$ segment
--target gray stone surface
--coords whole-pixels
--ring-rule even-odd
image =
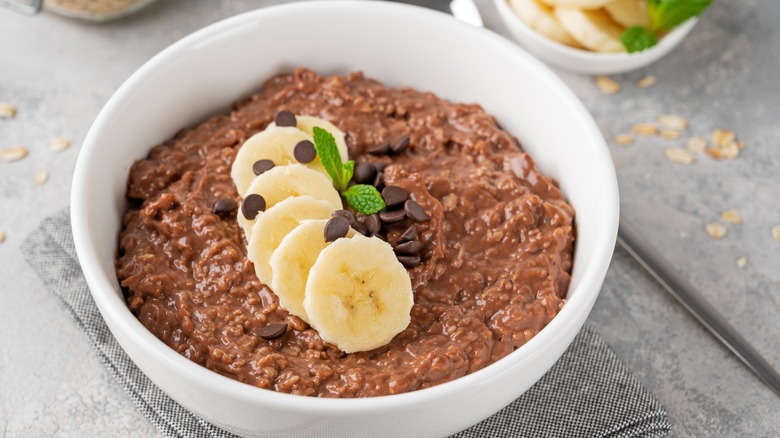
[[[0,436],[153,436],[157,433],[102,366],[66,312],[21,259],[19,244],[41,219],[68,206],[69,186],[80,144],[96,114],[115,88],[149,57],[181,37],[209,23],[274,1],[228,0],[164,0],[127,19],[106,25],[89,24],[45,14],[30,19],[0,9],[0,101],[14,102],[20,110],[15,120],[0,120],[0,148],[20,143],[30,148],[30,156],[20,162],[0,163],[0,229],[8,235],[0,250]],[[707,136],[716,127],[733,128],[748,146],[736,161],[715,161],[701,155],[692,166],[680,166],[663,159],[664,146],[684,142],[644,139],[629,147],[610,146],[618,170],[624,213],[647,232],[654,242],[776,366],[780,365],[780,243],[770,239],[770,228],[780,222],[780,153],[778,149],[780,105],[780,36],[775,29],[780,17],[780,2],[769,0],[716,1],[678,51],[645,70],[614,77],[624,85],[619,95],[605,96],[598,92],[591,77],[559,72],[592,112],[607,137],[629,131],[632,123],[652,121],[662,113],[679,113],[690,120],[689,133]],[[760,383],[625,254],[618,249],[590,320],[645,385],[668,407],[675,428],[672,436],[780,436],[780,399]],[[729,225],[726,237],[716,242],[705,234],[703,226],[733,207],[745,217],[742,225]],[[71,149],[58,153],[50,152],[47,140],[54,135],[72,139]],[[634,82],[648,72],[658,78],[657,86],[640,90]],[[33,181],[37,167],[46,167],[51,175],[47,184],[37,188]],[[735,258],[745,255],[749,262],[743,270],[736,267]],[[487,24],[498,27],[486,3]]]

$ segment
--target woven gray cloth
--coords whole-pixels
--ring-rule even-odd
[[[671,429],[666,411],[630,373],[603,340],[586,325],[563,356],[544,377],[523,395],[497,414],[454,436],[460,437],[662,437]],[[51,291],[59,296],[106,366],[149,420],[167,437],[234,437],[222,430],[183,408],[160,390],[139,370],[122,349],[109,331],[90,294],[77,259],[73,242],[68,211],[64,211],[48,219],[23,243],[22,251],[27,261]]]

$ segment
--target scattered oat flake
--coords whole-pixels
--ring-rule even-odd
[[[673,140],[677,139],[681,137],[682,133],[681,131],[663,129],[663,130],[660,131],[660,137],[665,140]]]
[[[683,130],[687,128],[688,124],[687,120],[680,116],[672,114],[667,114],[659,117],[658,121],[663,127],[675,130]]]
[[[66,149],[70,146],[70,142],[68,139],[60,137],[55,137],[50,139],[50,147],[52,151],[58,152],[62,151]]]
[[[632,132],[638,135],[647,136],[651,136],[656,135],[658,131],[655,125],[648,123],[639,123],[632,126]]]
[[[747,262],[747,258],[745,256],[741,256],[736,259],[736,265],[741,269],[742,269],[746,266]]]
[[[721,218],[726,222],[732,224],[740,224],[742,221],[742,217],[737,211],[732,209],[733,210],[727,210],[722,213]]]
[[[705,225],[705,230],[709,236],[715,239],[719,239],[726,235],[727,230],[724,226],[717,222]]]
[[[36,172],[35,179],[35,183],[37,186],[41,186],[45,184],[47,182],[49,175],[49,173],[47,169],[40,167]]]
[[[719,149],[714,147],[711,147],[706,149],[707,154],[711,157],[717,160],[720,160],[724,158],[724,156],[723,152]]]
[[[657,81],[655,76],[651,75],[647,75],[637,81],[637,86],[641,88],[647,88],[653,86]]]
[[[668,147],[664,150],[664,154],[667,159],[671,161],[679,164],[688,165],[692,164],[695,160],[694,155],[690,152],[686,150],[676,147]]]
[[[0,160],[5,161],[16,161],[21,159],[27,156],[28,151],[25,147],[19,146],[15,146],[0,150]]]
[[[620,84],[612,79],[606,76],[596,76],[596,83],[601,92],[605,94],[615,94],[619,92],[621,88]]]
[[[717,128],[712,132],[711,137],[712,143],[716,146],[724,147],[735,140],[735,133],[731,130]]]
[[[16,106],[10,103],[6,102],[0,102],[0,118],[14,118],[16,114]]]
[[[6,238],[5,234],[1,229],[0,231],[0,244],[4,242]]]
[[[780,225],[775,225],[771,230],[772,236],[774,240],[779,241],[780,241]]]
[[[730,159],[734,159],[738,157],[740,153],[740,150],[736,142],[733,141],[727,145],[720,148],[722,152],[724,157]]]
[[[693,136],[688,140],[687,144],[688,150],[694,153],[700,153],[705,151],[706,147],[706,141],[703,137],[699,136]]]
[[[624,146],[633,144],[634,142],[634,137],[628,134],[618,134],[620,135],[616,135],[613,139],[613,142],[618,145],[624,145]]]

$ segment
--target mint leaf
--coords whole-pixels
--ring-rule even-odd
[[[374,214],[384,209],[386,205],[381,195],[374,186],[365,184],[358,184],[350,187],[342,193],[350,207],[363,214]]]
[[[712,2],[712,0],[650,0],[648,3],[648,13],[651,17],[652,29],[657,32],[665,32],[675,27],[693,17],[700,15]]]
[[[657,38],[655,34],[649,30],[639,26],[632,26],[624,31],[619,39],[625,47],[629,54],[642,51],[656,45],[657,43]]]
[[[341,159],[335,139],[327,130],[315,126],[313,129],[313,137],[316,151],[321,163],[332,180],[337,190],[341,192],[345,190],[350,178],[345,179],[344,166]],[[354,169],[354,161],[352,166]],[[349,176],[351,179],[351,172]]]

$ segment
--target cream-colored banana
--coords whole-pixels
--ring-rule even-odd
[[[616,0],[605,5],[605,9],[615,22],[625,27],[638,26],[649,26],[651,22],[647,9],[647,4],[645,0]]]
[[[562,27],[553,14],[553,9],[538,0],[507,0],[510,7],[520,19],[530,27],[541,34],[557,42],[574,47],[581,47],[579,43]]]
[[[555,7],[566,7],[582,9],[598,9],[615,0],[541,0],[550,6]]]
[[[555,7],[554,12],[559,22],[581,45],[593,51],[606,53],[615,52],[624,52],[625,48],[619,39],[624,29],[612,20],[610,16],[603,10],[588,10],[569,7]]]
[[[391,246],[387,243],[375,237],[368,238],[359,234],[349,239],[339,239],[322,250],[310,271],[305,290],[304,307],[310,323],[319,333],[322,339],[333,344],[346,353],[371,350],[387,344],[410,323],[410,313],[413,303],[413,294],[410,278],[406,270],[398,261]]]
[[[312,136],[313,136],[313,127],[319,127],[329,132],[334,138],[343,163],[349,159],[345,133],[330,122],[324,119],[312,116],[304,115],[296,115],[296,127],[301,130]],[[274,121],[268,127],[276,126]]]
[[[328,220],[304,220],[295,228],[284,237],[270,258],[269,265],[273,274],[271,282],[271,288],[278,297],[280,305],[292,314],[309,323],[309,319],[304,307],[304,300],[307,280],[311,268],[315,263],[322,250],[331,244],[325,241],[324,234],[324,229]],[[355,229],[350,229],[346,237],[353,237],[356,233]]]
[[[313,141],[311,135],[295,127],[280,127],[272,126],[258,133],[246,140],[239,150],[231,169],[231,175],[240,196],[244,196],[247,189],[256,176],[253,170],[253,164],[259,160],[266,159],[271,160],[275,166],[280,166],[297,163],[293,153],[295,147],[299,142],[304,140]],[[306,164],[306,166],[328,176],[318,157],[311,162]]]
[[[257,217],[247,245],[247,256],[254,264],[258,279],[266,285],[272,285],[274,274],[269,263],[272,255],[284,238],[304,220],[309,219],[326,219],[331,217],[331,213],[335,210],[328,202],[316,199],[309,196],[299,196],[287,198]]]
[[[307,195],[317,199],[326,201],[336,210],[342,208],[341,197],[334,187],[330,178],[316,171],[299,164],[293,164],[285,166],[277,166],[256,177],[247,189],[246,194],[260,194],[266,201],[266,212],[278,203],[288,198]],[[250,240],[256,220],[266,213],[261,213],[253,220],[246,219],[241,211],[238,215],[238,222],[244,231],[247,241]]]

